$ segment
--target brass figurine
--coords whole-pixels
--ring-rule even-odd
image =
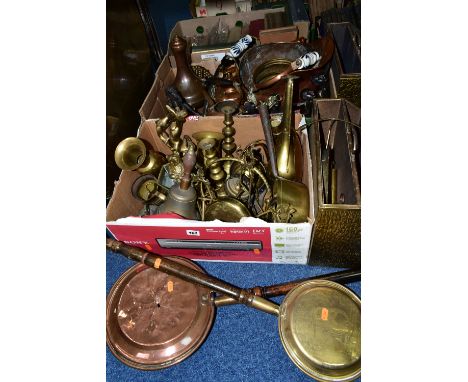
[[[168,113],[164,118],[156,120],[156,131],[158,136],[164,144],[165,144],[175,153],[184,153],[188,147],[181,138],[183,125],[188,114],[185,109],[171,108],[168,104],[166,106]]]

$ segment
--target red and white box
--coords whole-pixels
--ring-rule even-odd
[[[141,217],[137,216],[144,204],[131,196],[131,185],[140,174],[135,171],[122,171],[107,208],[106,215],[108,233],[116,239],[161,255],[174,255],[186,257],[195,260],[308,264],[313,222],[313,203],[310,203],[309,218],[307,222],[295,224],[283,223],[269,223],[257,218],[243,218],[239,223],[229,223],[218,221],[197,221],[183,219],[176,215],[157,215]],[[263,132],[259,116],[234,116],[235,143],[242,148],[256,139],[264,139]],[[223,127],[223,116],[212,116],[208,117],[192,117],[184,123],[183,134],[191,135],[199,131],[221,131]],[[155,150],[169,155],[170,149],[163,144],[156,133],[155,119],[148,119],[143,121],[138,133],[139,137],[149,142]],[[304,160],[304,173],[302,182],[308,187],[311,201],[313,190],[311,160],[307,131],[303,129],[300,134]],[[300,114],[296,114],[295,120],[297,128],[302,118]]]

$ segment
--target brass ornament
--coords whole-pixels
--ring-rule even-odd
[[[232,155],[236,150],[237,146],[235,142],[234,136],[236,131],[234,127],[233,115],[237,110],[238,106],[235,102],[231,101],[224,101],[216,105],[216,110],[223,113],[224,115],[222,134],[223,134],[224,138],[222,142],[222,149],[226,157],[232,157]],[[226,161],[224,165],[225,172],[229,174],[230,162]]]
[[[166,197],[165,193],[161,192],[162,187],[158,183],[158,179],[154,175],[149,174],[143,175],[137,178],[132,185],[131,192],[133,196],[137,199],[141,201],[146,202],[152,201],[153,204],[160,204],[165,201]]]
[[[176,62],[177,70],[176,76],[172,85],[176,87],[179,92],[189,105],[196,109],[201,108],[207,102],[212,102],[198,77],[194,73],[188,62],[186,53],[187,47],[187,41],[178,35],[176,35],[174,39],[171,41],[170,46]]]
[[[201,140],[198,144],[198,146],[202,153],[204,167],[208,169],[209,173],[209,177],[214,184],[214,189],[218,197],[226,196],[226,190],[225,192],[224,182],[226,175],[221,164],[215,159],[218,159],[218,153],[217,146],[218,142],[214,139],[210,138],[206,138]]]
[[[164,118],[156,120],[156,132],[161,141],[175,153],[185,153],[188,147],[185,136],[183,140],[181,137],[183,125],[188,114],[186,110],[178,108],[179,107],[171,108],[168,104],[166,107],[168,114]]]
[[[204,220],[209,221],[216,220],[220,220],[224,222],[239,222],[241,218],[251,216],[250,212],[244,204],[240,201],[232,197],[223,197],[218,199],[209,205],[206,209],[204,217]]]
[[[115,162],[120,169],[129,171],[136,170],[143,174],[151,174],[158,176],[163,165],[167,162],[165,156],[160,152],[152,150],[147,142],[139,138],[130,137],[121,141],[116,148],[114,155]]]
[[[310,205],[309,192],[307,188],[304,184],[279,177],[276,165],[277,161],[275,157],[274,149],[273,136],[271,130],[270,119],[267,107],[263,102],[258,107],[260,113],[261,121],[266,141],[270,162],[271,171],[274,179],[273,184],[273,190],[270,208],[274,222],[291,223],[295,223],[306,222],[308,218]]]
[[[162,214],[163,213],[172,212],[184,217],[187,219],[198,220],[199,218],[199,214],[197,208],[197,194],[193,186],[191,186],[191,174],[196,162],[196,156],[194,147],[192,144],[188,150],[183,159],[184,174],[179,184],[174,185],[169,192],[164,203],[158,208],[158,213]]]
[[[293,107],[293,102],[294,80],[298,78],[297,76],[286,76],[286,86],[284,98],[283,116],[281,122],[277,127],[273,129],[273,137],[275,145],[275,151],[278,175],[283,178],[299,182],[302,180],[303,164],[303,159],[302,148],[299,136],[295,130],[295,121]]]

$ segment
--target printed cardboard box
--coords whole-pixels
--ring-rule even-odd
[[[137,217],[138,213],[142,207],[142,203],[131,196],[131,186],[139,174],[133,171],[123,171],[108,205],[106,216],[108,232],[117,239],[163,255],[177,255],[199,260],[287,263],[305,264],[308,262],[313,218],[304,223],[292,224],[268,223],[258,218],[246,218],[238,223],[226,223],[218,221],[208,222],[186,220],[174,215],[156,215],[148,217]],[[259,116],[236,116],[233,121],[236,131],[235,140],[238,146],[243,147],[254,140],[264,138]],[[199,131],[221,131],[223,124],[223,116],[213,116],[211,117],[190,117],[184,125],[183,134],[191,135]],[[140,127],[138,136],[147,141],[157,150],[167,154],[169,150],[156,135],[155,119],[146,119]],[[313,187],[311,172],[311,158],[307,132],[304,128],[301,133],[301,143],[305,162],[303,182],[312,193]],[[297,127],[302,119],[300,114],[295,115]],[[314,217],[313,202],[308,216]]]

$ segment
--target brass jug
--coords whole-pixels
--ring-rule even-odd
[[[277,167],[279,176],[285,179],[300,182],[302,181],[303,163],[303,157],[300,139],[298,134],[295,130],[295,115],[293,109],[293,94],[294,86],[293,81],[300,77],[294,76],[287,76],[285,92],[283,103],[283,114],[281,122],[273,131]]]

